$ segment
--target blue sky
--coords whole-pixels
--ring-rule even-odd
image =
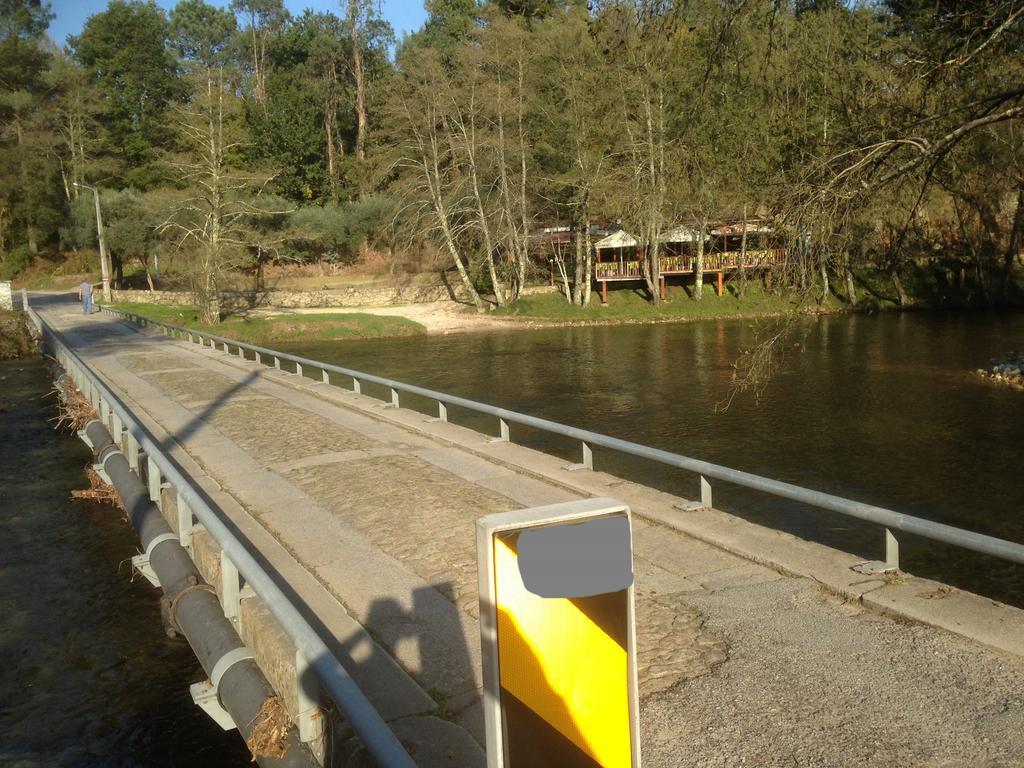
[[[69,35],[78,35],[88,17],[105,9],[108,0],[51,0],[51,9],[56,16],[49,28],[49,34],[58,44],[63,45]],[[421,26],[426,17],[422,0],[378,0],[382,16],[390,22],[399,40],[406,33],[414,31]],[[292,14],[299,14],[306,8],[321,11],[329,11],[342,16],[342,10],[338,0],[284,0],[284,4]],[[177,0],[157,0],[158,4],[169,11],[176,4]],[[207,0],[210,4],[225,7],[231,0]]]

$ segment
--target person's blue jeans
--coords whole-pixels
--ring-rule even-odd
[[[83,295],[83,314],[92,314],[92,307],[93,299],[91,294]]]

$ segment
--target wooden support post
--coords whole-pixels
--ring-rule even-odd
[[[607,281],[601,281],[601,299],[602,305],[607,305]]]
[[[666,292],[666,280],[664,276],[659,276],[659,295],[660,299],[664,300]]]
[[[720,298],[723,294],[724,285],[723,287],[724,267],[722,271],[721,269],[717,274],[717,279],[716,288],[717,294]]]

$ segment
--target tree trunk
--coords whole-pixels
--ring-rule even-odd
[[[250,15],[250,27],[252,39],[253,67],[253,94],[256,101],[260,104],[265,106],[265,94],[263,72],[262,68],[263,56],[261,53],[261,45],[260,36],[257,35],[257,30],[255,16]]]
[[[359,0],[349,0],[349,12],[351,23],[351,31],[353,66],[353,71],[356,89],[356,105],[357,131],[355,151],[357,160],[361,162],[365,160],[366,117],[364,82],[359,35],[359,17],[360,13]]]
[[[739,264],[740,278],[740,285],[738,291],[738,297],[742,298],[746,285],[746,272],[747,232],[747,206],[744,202],[743,210],[743,214],[741,240],[741,248]]]
[[[434,208],[442,233],[444,243],[459,273],[464,287],[469,294],[478,312],[482,314],[486,312],[486,305],[473,284],[467,271],[457,247],[441,192],[439,163],[436,150],[436,140],[432,140],[431,146],[432,154],[429,162],[425,152],[421,153],[422,166],[431,195]]]
[[[849,253],[844,251],[844,262],[843,269],[846,285],[847,301],[851,306],[856,305],[857,301],[853,272],[850,263]]]
[[[818,304],[823,305],[828,298],[830,288],[827,261],[823,254],[820,259],[819,267],[822,284],[822,292]]]
[[[581,306],[585,307],[589,306],[592,287],[593,265],[593,256],[594,252],[593,245],[591,241],[589,221],[589,206],[585,209],[586,215],[584,222],[584,259],[585,259],[583,292]]]
[[[334,142],[333,129],[335,118],[334,108],[332,103],[328,102],[325,106],[324,113],[324,123],[326,142],[329,184],[332,202],[337,200],[337,180],[335,162],[335,146]]]
[[[476,211],[484,245],[484,254],[496,302],[499,307],[506,305],[505,293],[495,266],[495,250],[489,221],[484,206],[477,171],[476,136],[475,117],[471,116],[469,132],[465,135],[466,143],[466,151],[473,193],[476,204]]]
[[[697,238],[696,249],[696,254],[694,264],[694,276],[695,282],[694,286],[693,299],[697,301],[702,300],[704,271],[704,262],[706,223],[706,219],[703,219],[700,225]]]
[[[578,214],[574,214],[575,219],[571,227],[573,233],[574,249],[574,278],[571,299],[571,303],[578,306],[583,306],[584,270],[584,246],[583,234],[580,228],[581,226],[578,218]]]
[[[1004,257],[1003,272],[1000,293],[1004,298],[1009,291],[1012,281],[1014,263],[1021,246],[1022,237],[1024,237],[1024,184],[1018,190],[1016,209]]]
[[[208,325],[217,325],[220,320],[220,299],[216,276],[213,270],[208,269],[203,276],[200,300],[200,311],[202,322]]]
[[[899,308],[905,308],[909,303],[909,299],[903,287],[901,279],[897,268],[893,267],[891,270],[891,278],[897,293]]]

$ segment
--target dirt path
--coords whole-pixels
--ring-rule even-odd
[[[404,317],[423,325],[429,334],[444,334],[462,332],[496,330],[510,327],[510,322],[478,314],[473,307],[447,301],[379,307],[373,306],[315,308],[276,310],[267,314],[288,314],[363,313],[384,316],[395,316]],[[516,327],[523,325],[516,322]]]

